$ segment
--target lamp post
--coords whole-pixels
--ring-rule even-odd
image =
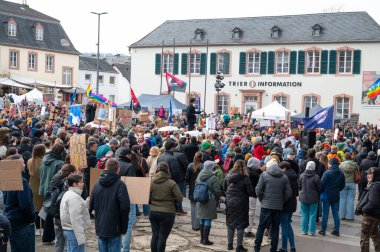
[[[107,12],[103,12],[99,13],[95,12],[91,12],[91,14],[99,15],[98,16],[98,33],[97,50],[97,69],[96,86],[96,93],[99,93],[99,54],[100,38],[100,16],[104,14],[108,14]]]
[[[225,85],[222,81],[224,78],[224,77],[221,71],[219,69],[217,72],[216,79],[216,83],[214,85],[215,89],[217,92],[217,111],[216,111],[218,114],[219,100],[219,92],[223,89]],[[221,113],[223,113],[223,106],[222,104],[222,109]]]

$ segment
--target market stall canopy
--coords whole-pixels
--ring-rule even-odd
[[[22,88],[30,90],[34,88],[26,85],[24,85],[19,83],[11,79],[7,78],[0,80],[0,84],[3,85],[15,87]]]
[[[309,117],[312,117],[313,116],[323,109],[324,108],[319,105],[315,105],[317,106],[312,107],[309,112]],[[293,118],[296,119],[301,119],[305,118],[305,112],[304,112],[297,114],[293,116],[291,116],[292,120]]]
[[[141,95],[137,97],[141,107],[144,109],[149,110],[152,108],[158,109],[161,105],[163,106],[165,110],[169,109],[170,101],[171,99],[173,110],[173,112],[177,110],[185,110],[187,106],[183,104],[172,96],[173,95],[159,95],[141,94]],[[125,103],[121,104],[117,107],[127,108],[131,107],[130,106],[130,102]]]
[[[253,112],[252,114],[252,118],[260,119],[275,120],[285,120],[285,112],[290,112],[291,116],[295,115],[295,113],[282,106],[281,104],[276,101],[275,101],[270,104],[260,109]]]
[[[25,99],[30,102],[43,103],[43,95],[38,89],[34,88],[34,89],[27,93],[23,95],[17,96],[19,95],[14,94],[10,94],[13,98],[15,103],[19,103],[23,100]]]

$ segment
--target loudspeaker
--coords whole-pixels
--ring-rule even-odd
[[[304,160],[306,158],[306,154],[308,150],[308,149],[313,148],[316,143],[316,132],[314,131],[301,131],[300,147],[302,148],[302,155]]]
[[[306,107],[305,110],[305,118],[309,118],[310,112],[310,107]]]

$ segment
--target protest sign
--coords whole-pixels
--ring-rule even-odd
[[[233,121],[233,126],[236,128],[241,128],[243,124],[243,121],[239,119],[235,119],[231,120]]]
[[[167,126],[168,126],[168,121],[162,120],[161,120],[157,122],[157,127],[160,128]]]
[[[107,118],[107,112],[106,108],[98,107],[96,110],[96,119],[103,121],[105,121]]]
[[[77,135],[79,134],[74,134],[74,135],[70,137],[70,163],[76,167],[79,170],[83,168],[87,167],[86,145],[86,136],[85,134]]]
[[[126,184],[131,204],[149,204],[150,186],[151,182],[151,178],[149,177],[127,177],[123,176],[122,175],[121,180]]]
[[[103,169],[91,168],[90,169],[90,182],[89,195],[91,195],[94,187],[97,182],[98,181],[101,174],[104,170]]]
[[[0,161],[0,190],[3,191],[22,191],[23,189],[22,176],[22,165],[20,160],[2,160],[4,161]]]
[[[123,127],[126,128],[131,128],[133,124],[133,120],[132,119],[128,119],[128,120],[124,122]]]

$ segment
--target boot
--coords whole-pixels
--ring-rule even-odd
[[[236,248],[236,252],[247,252],[248,250],[247,249],[243,247],[243,245],[241,245],[241,246],[239,246]]]
[[[204,226],[203,230],[204,228],[203,243],[201,244],[206,245],[213,245],[213,242],[209,241],[209,236],[211,228],[210,226]]]
[[[200,243],[203,244],[204,240],[204,225],[201,224],[199,225],[201,238]]]

